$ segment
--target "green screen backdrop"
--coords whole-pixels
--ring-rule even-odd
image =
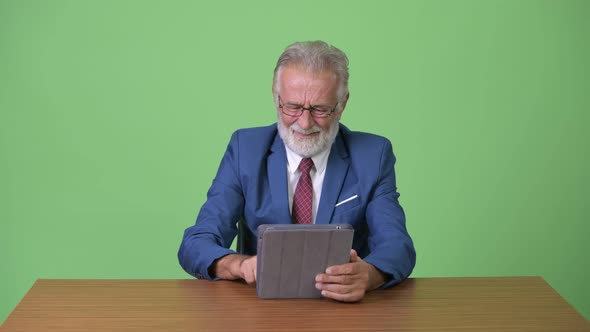
[[[401,203],[407,212],[407,224],[418,251],[414,277],[483,276],[541,276],[586,317],[590,319],[590,224],[588,216],[590,153],[590,1],[519,0],[461,1],[144,1],[134,0],[66,1],[0,0],[0,322],[5,319],[37,278],[189,278],[178,265],[176,254],[184,228],[193,224],[232,132],[239,128],[266,125],[276,121],[271,95],[272,70],[281,51],[293,41],[322,39],[337,46],[350,55],[351,97],[342,121],[352,129],[384,135],[393,141]]]

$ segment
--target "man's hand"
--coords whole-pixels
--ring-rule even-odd
[[[239,268],[240,274],[240,278],[246,281],[250,285],[256,285],[257,261],[257,256],[251,256],[241,261]]]
[[[352,302],[361,300],[367,291],[377,288],[384,284],[385,280],[385,275],[372,265],[363,261],[357,254],[353,248],[351,254],[350,263],[328,267],[325,272],[316,276],[316,288],[321,290],[322,296],[345,302]]]
[[[232,280],[241,279],[245,280],[249,284],[253,286],[256,282],[257,260],[257,256],[249,256],[234,254],[229,254],[215,261],[213,265],[213,275],[221,279]]]

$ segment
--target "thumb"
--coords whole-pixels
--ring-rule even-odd
[[[357,262],[361,260],[358,256],[357,252],[353,249],[351,249],[350,254],[350,260],[351,264],[353,262]]]
[[[257,281],[257,256],[254,256],[253,261],[254,259],[254,281]]]

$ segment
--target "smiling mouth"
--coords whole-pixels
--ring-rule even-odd
[[[319,133],[320,132],[304,133],[303,133],[293,130],[294,134],[299,137],[304,138],[309,138],[317,136]]]

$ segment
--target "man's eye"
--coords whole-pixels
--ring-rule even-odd
[[[288,104],[284,106],[288,107],[287,108],[295,110],[298,110],[302,108],[302,107],[303,106],[299,105]]]
[[[326,108],[322,107],[314,107],[313,110],[314,112],[319,113],[328,113],[330,110]]]

